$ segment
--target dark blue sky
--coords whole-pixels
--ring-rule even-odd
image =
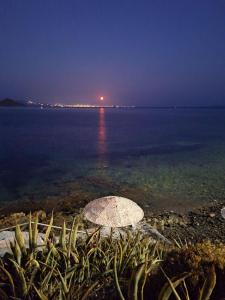
[[[32,98],[47,102],[82,103],[95,103],[98,95],[105,95],[107,104],[136,104],[159,105],[175,104],[179,105],[206,104],[225,104],[225,0],[99,0],[51,0],[0,0],[0,98],[9,97],[20,99]]]

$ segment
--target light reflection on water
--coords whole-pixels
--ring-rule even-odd
[[[106,141],[107,135],[106,137],[107,131],[106,133],[105,115],[105,108],[101,107],[99,110],[98,117],[99,115],[98,132],[98,153],[99,163],[101,167],[103,167],[107,165],[107,146]]]
[[[54,200],[66,198],[70,193],[75,200],[80,199],[92,199],[109,194],[119,194],[132,199],[140,204],[168,207],[174,205],[192,205],[213,199],[225,199],[225,130],[225,111],[217,110],[149,110],[145,109],[119,110],[100,108],[95,110],[74,110],[0,109],[0,202],[26,199],[43,200],[53,196]]]

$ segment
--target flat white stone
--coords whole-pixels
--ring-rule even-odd
[[[13,231],[4,231],[0,232],[0,256],[4,256],[5,253],[12,253],[10,246],[10,242],[14,242],[15,238],[15,232]],[[29,233],[26,231],[22,232],[22,233],[24,237],[26,249],[27,248],[29,247]],[[37,245],[43,245],[43,242],[44,234],[40,233],[38,235],[37,241]]]
[[[92,201],[87,204],[84,209],[84,216],[90,221],[96,224],[105,226],[110,227],[124,227],[130,225],[135,225],[143,218],[144,214],[143,210],[133,201],[129,199],[123,197],[113,196],[106,196],[108,197],[103,197]]]

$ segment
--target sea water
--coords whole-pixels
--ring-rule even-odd
[[[58,109],[0,108],[0,202],[19,201],[28,200],[39,201],[47,199],[61,199],[72,198],[75,204],[81,205],[82,197],[90,199],[107,195],[119,195],[128,197],[139,203],[144,208],[160,208],[171,209],[179,207],[188,208],[206,204],[212,201],[225,199],[225,110],[213,109],[150,109],[146,108],[126,109],[107,108],[91,109]]]

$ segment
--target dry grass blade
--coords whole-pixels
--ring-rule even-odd
[[[185,279],[183,281],[183,285],[184,287],[186,300],[190,300],[190,298],[188,290]]]
[[[11,290],[14,297],[16,296],[15,289],[15,287],[13,279],[10,273],[2,266],[0,266],[0,270],[5,274],[9,281]]]
[[[209,300],[216,284],[216,277],[215,266],[213,265],[212,264],[209,270],[208,269],[208,274],[201,289],[200,288],[198,300]]]
[[[153,259],[150,263],[150,267],[149,264],[149,254],[147,254],[146,257],[146,259],[144,271],[144,276],[141,287],[141,299],[144,300],[144,289],[146,282],[147,278],[149,274],[152,270],[152,268],[156,265],[154,264],[158,263],[158,259],[157,258]]]
[[[50,222],[48,227],[47,225],[47,228],[44,239],[44,240],[46,244],[49,238],[49,234],[50,235],[53,223],[53,211],[51,217]]]
[[[76,248],[77,236],[78,230],[80,223],[80,216],[78,216],[74,218],[73,223],[74,227],[73,225],[73,230],[71,230],[72,234],[71,232],[71,245],[74,251]]]
[[[86,300],[90,294],[98,284],[98,281],[94,283],[90,286],[82,297],[81,300]]]
[[[24,237],[19,225],[16,225],[15,233],[15,237],[18,244],[22,253],[25,255],[27,254],[27,251],[26,250]]]
[[[36,214],[35,220],[32,227],[32,247],[35,248],[37,247],[38,229],[38,214]]]
[[[133,286],[133,292],[131,293],[132,297],[132,299],[136,300],[140,299],[138,297],[138,285],[140,280],[143,275],[144,270],[145,268],[145,264],[143,264],[138,267],[136,273],[135,271],[135,276],[133,277],[133,281],[130,285],[132,288]]]
[[[79,223],[79,219],[78,217],[74,217],[72,225],[69,236],[68,248],[67,255],[69,261],[71,254],[72,250],[75,250],[76,244],[77,234]]]
[[[40,265],[38,261],[35,259],[31,259],[33,260],[29,261],[29,265],[31,269],[32,267],[32,270],[28,284],[28,290],[30,289],[33,284],[34,281],[37,273],[40,269]]]
[[[121,300],[125,300],[125,299],[122,293],[119,282],[117,271],[117,253],[116,251],[114,258],[114,271],[115,283],[119,296]]]
[[[66,242],[66,225],[64,220],[63,224],[62,229],[60,233],[60,236],[59,243],[63,250],[65,250]]]
[[[0,288],[0,299],[3,300],[9,300],[9,298],[5,292],[3,292],[5,291]]]
[[[171,279],[167,276],[163,269],[161,267],[161,270],[166,278],[167,280],[167,281],[164,285],[159,295],[158,300],[167,300],[171,297],[172,292],[177,300],[181,300],[181,299],[179,295],[176,290],[176,289],[186,278],[191,276],[191,274],[189,273],[184,273]]]
[[[57,259],[61,258],[60,257],[59,251],[57,249],[53,243],[49,242],[48,245],[49,249],[54,257]],[[50,255],[46,258],[50,259]],[[47,261],[46,262],[47,264]]]
[[[62,287],[64,294],[68,294],[69,290],[67,286],[66,279],[64,279],[60,271],[58,270],[57,270],[59,275],[62,286]]]
[[[29,214],[29,230],[28,228],[29,236],[29,247],[31,251],[32,249],[32,245],[33,247],[32,240],[33,242],[32,227],[32,220],[31,211]]]
[[[36,285],[33,285],[34,289],[35,290],[37,294],[40,299],[41,300],[48,300],[48,298],[44,295],[42,291],[38,290],[35,286]]]
[[[14,245],[11,244],[11,248],[15,258],[18,264],[21,265],[21,261],[22,255],[20,248],[16,240],[15,241]]]
[[[15,269],[19,280],[18,288],[20,289],[22,297],[26,297],[27,293],[28,293],[28,289],[26,280],[24,274],[24,269],[19,266],[15,261],[11,260],[10,260],[14,266]]]
[[[43,289],[49,288],[48,287],[49,283],[53,274],[53,272],[54,272],[57,265],[56,261],[55,264],[53,266],[42,281],[42,285]]]
[[[121,268],[121,274],[123,273],[125,269],[128,265],[133,255],[133,253],[134,253],[137,246],[140,242],[140,234],[138,233],[135,238],[134,241],[134,245],[131,246],[131,244],[129,248],[128,254],[124,260],[123,264]]]
[[[99,227],[90,235],[88,237],[85,244],[86,244],[86,248],[87,248],[96,236],[97,235],[98,235],[99,230],[100,232],[101,227],[102,226]]]

